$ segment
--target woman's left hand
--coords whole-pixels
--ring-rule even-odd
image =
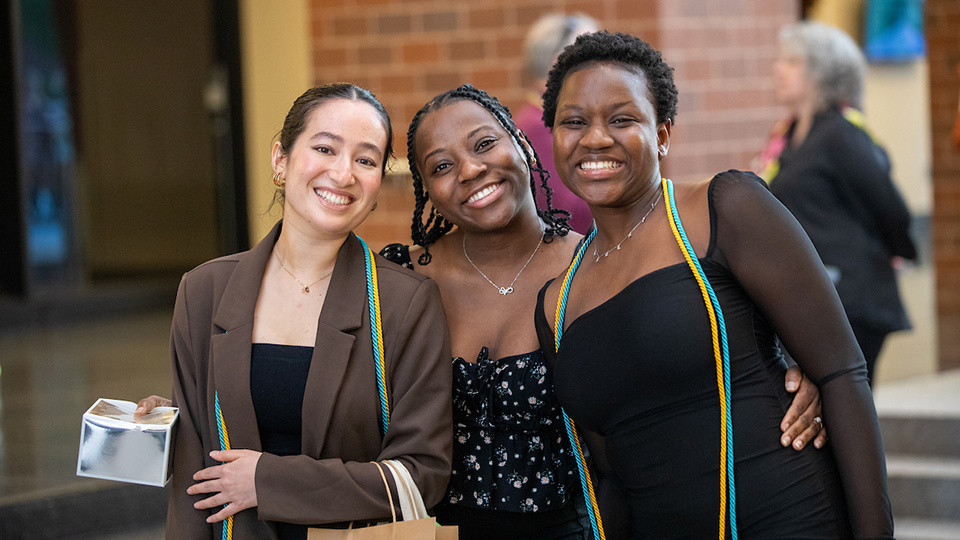
[[[822,423],[820,397],[819,389],[800,370],[797,366],[792,366],[788,369],[785,379],[785,385],[788,392],[795,393],[793,401],[782,421],[780,426],[782,431],[781,442],[782,446],[791,446],[797,450],[801,450],[812,439],[815,448],[822,448],[827,440],[826,431]]]
[[[208,467],[194,474],[193,479],[198,482],[188,488],[187,493],[193,495],[204,493],[214,493],[216,494],[193,504],[196,509],[207,509],[226,505],[223,509],[206,519],[209,524],[221,521],[245,509],[258,506],[255,485],[255,472],[261,453],[250,450],[228,450],[226,451],[214,451],[209,454],[214,459],[224,463],[220,465]]]

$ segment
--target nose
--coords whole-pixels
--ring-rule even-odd
[[[341,155],[332,168],[331,175],[338,185],[345,186],[351,185],[355,182],[354,167],[354,161],[347,156]]]
[[[613,140],[606,129],[606,125],[602,123],[592,123],[587,128],[581,140],[581,145],[590,149],[597,149],[609,147],[613,144]]]
[[[468,159],[464,161],[460,171],[459,180],[462,183],[476,179],[482,176],[487,170],[486,164],[479,160],[475,159]]]

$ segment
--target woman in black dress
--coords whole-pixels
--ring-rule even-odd
[[[730,170],[704,182],[675,185],[660,177],[659,163],[668,152],[677,99],[671,69],[650,45],[630,35],[602,33],[583,35],[561,55],[548,80],[543,121],[553,129],[555,158],[562,181],[590,205],[597,231],[586,238],[571,272],[543,288],[537,313],[537,327],[561,405],[586,433],[599,482],[599,507],[609,538],[822,538],[891,538],[893,529],[885,486],[884,456],[863,358],[829,278],[801,227],[755,176]],[[821,390],[824,417],[831,427],[829,450],[792,452],[775,443],[778,422],[789,401],[778,382],[786,368],[777,344],[778,335]],[[559,318],[562,339],[554,341]]]

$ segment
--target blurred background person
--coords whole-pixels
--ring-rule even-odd
[[[592,216],[586,203],[572,193],[558,178],[553,159],[552,134],[542,121],[542,97],[547,76],[554,62],[564,48],[574,42],[577,36],[600,29],[600,25],[595,19],[580,13],[569,15],[562,13],[552,13],[543,16],[533,24],[525,37],[523,79],[527,90],[526,103],[516,116],[516,124],[525,133],[542,160],[540,166],[550,173],[550,186],[553,190],[552,199],[553,206],[571,212],[569,223],[572,230],[582,234],[588,231],[592,223]],[[537,198],[541,207],[546,207],[545,192],[538,191]]]
[[[776,127],[756,167],[768,182],[774,195],[794,214],[812,240],[833,281],[866,360],[872,385],[875,364],[887,334],[911,327],[900,297],[895,271],[902,258],[916,260],[917,251],[909,235],[910,214],[890,175],[891,166],[888,156],[868,132],[861,112],[866,62],[859,48],[845,32],[827,25],[806,21],[782,27],[779,35],[780,54],[774,65],[774,82],[777,101],[789,108],[790,117]]]

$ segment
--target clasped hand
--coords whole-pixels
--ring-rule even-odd
[[[206,519],[207,523],[214,523],[225,519],[245,509],[258,506],[255,485],[256,465],[262,453],[250,450],[210,451],[211,458],[223,462],[223,464],[202,469],[193,475],[193,480],[198,482],[187,489],[187,494],[194,495],[206,493],[215,494],[195,503],[195,509],[206,509],[223,506],[221,510]]]

